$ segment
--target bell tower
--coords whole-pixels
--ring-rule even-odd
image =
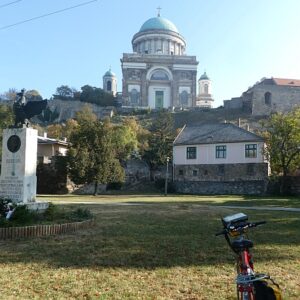
[[[117,94],[117,80],[116,76],[111,70],[111,68],[104,74],[103,79],[103,90],[108,93],[110,93],[114,96],[118,95]]]
[[[196,103],[197,107],[210,108],[212,108],[213,103],[214,99],[212,97],[212,92],[211,81],[209,77],[207,75],[205,71],[201,76],[198,81],[198,94]]]

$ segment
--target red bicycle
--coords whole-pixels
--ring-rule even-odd
[[[253,247],[253,242],[248,238],[247,233],[248,229],[250,229],[266,223],[265,221],[255,222],[248,222],[248,216],[243,213],[238,213],[233,215],[227,216],[221,219],[223,226],[223,230],[215,235],[224,235],[225,238],[229,246],[236,255],[236,259],[237,275],[236,279],[237,291],[237,300],[282,300],[281,292],[278,285],[266,274],[255,273],[254,270],[252,255],[249,249]]]

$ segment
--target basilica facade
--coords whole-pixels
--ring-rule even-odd
[[[132,37],[132,53],[123,53],[121,64],[123,77],[122,88],[123,105],[127,106],[148,107],[157,109],[175,107],[193,107],[197,105],[197,94],[196,90],[197,78],[197,70],[198,62],[195,56],[186,55],[186,41],[172,22],[162,17],[158,13],[157,17],[151,18],[144,23],[136,34]]]

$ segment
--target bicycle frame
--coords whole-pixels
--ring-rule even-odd
[[[238,256],[237,259],[237,276],[236,280],[237,286],[238,299],[241,300],[254,300],[255,298],[254,288],[253,283],[248,280],[250,278],[254,276],[254,274],[252,256],[247,248],[246,250],[241,251]]]
[[[238,300],[255,300],[255,295],[253,283],[249,280],[254,277],[254,267],[251,252],[246,248],[241,251],[238,251],[235,249],[233,247],[228,234],[225,234],[225,238],[228,244],[232,250],[236,255],[236,265],[237,275],[236,279]],[[244,235],[241,235],[241,239],[245,239]]]

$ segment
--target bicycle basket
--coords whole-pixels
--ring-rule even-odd
[[[282,294],[280,288],[278,284],[274,282],[274,280],[270,278],[266,279],[260,280],[253,282],[255,290],[255,299],[258,300],[282,300]]]

